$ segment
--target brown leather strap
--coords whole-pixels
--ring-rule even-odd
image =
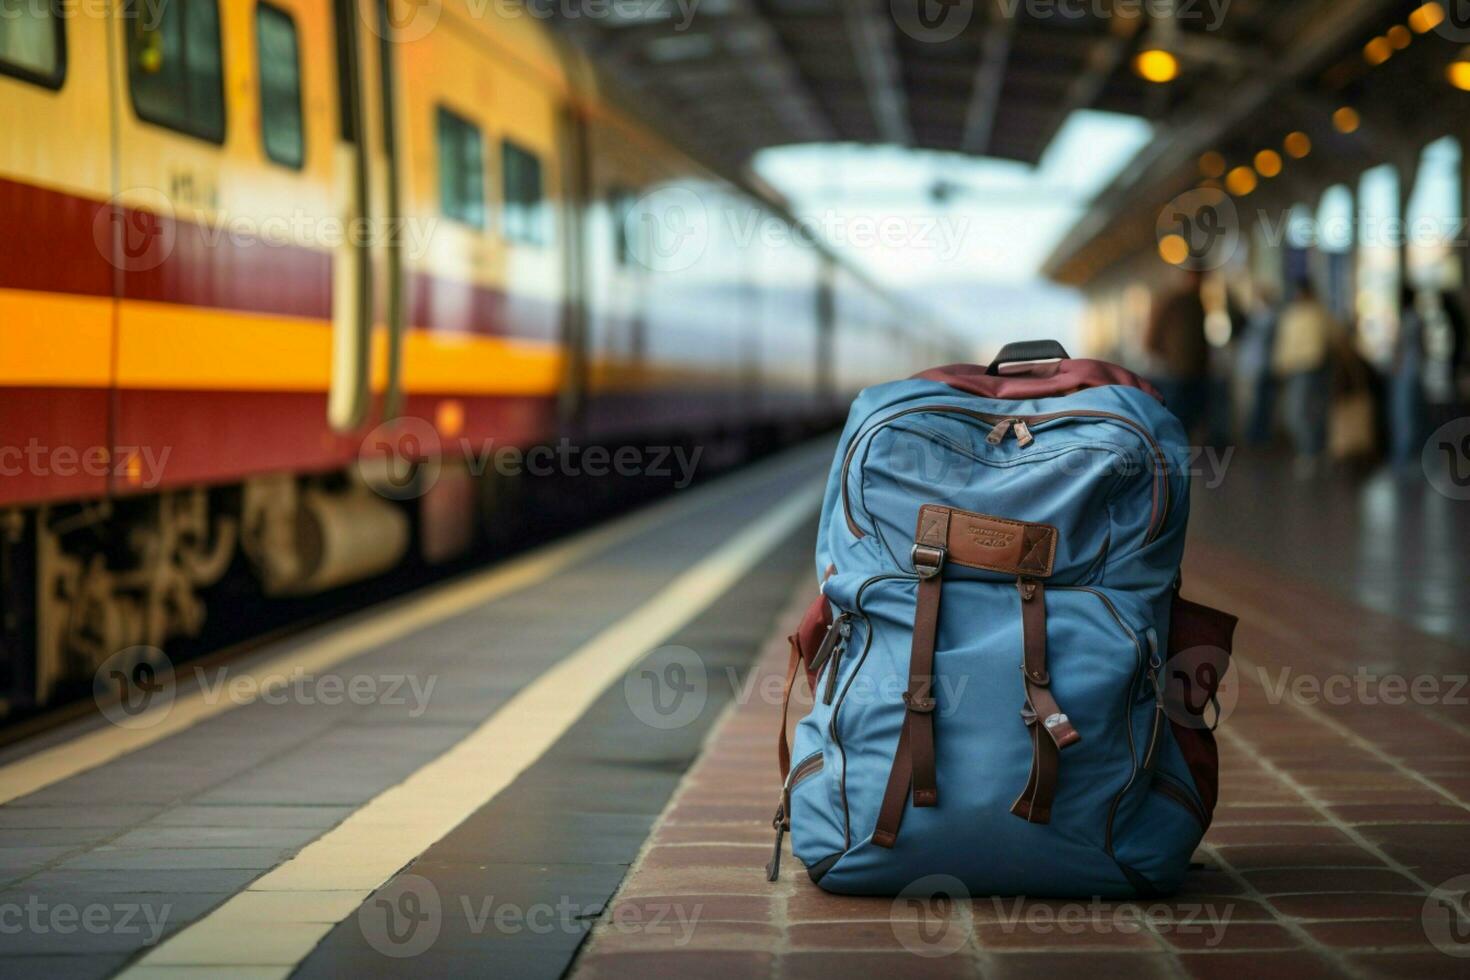
[[[873,840],[875,845],[890,848],[894,845],[911,788],[914,807],[937,806],[936,756],[934,742],[934,656],[942,588],[942,571],[950,517],[948,509],[936,509],[921,516],[912,556],[919,575],[907,688],[903,696],[906,709]]]
[[[885,791],[872,841],[876,846],[890,848],[894,846],[908,800],[912,773],[912,757],[910,751],[911,726],[906,718],[901,728],[895,751],[894,762]]]
[[[921,807],[937,805],[937,788],[934,737],[934,657],[943,578],[937,573],[920,581],[917,591],[917,600],[911,650],[908,685],[903,697],[907,709],[905,720],[911,731],[909,750],[914,806]]]
[[[1051,693],[1046,654],[1046,624],[1044,587],[1042,583],[1021,577],[1017,582],[1020,595],[1023,638],[1023,672],[1027,701],[1022,713],[1023,722],[1031,729],[1033,744],[1032,766],[1026,787],[1011,807],[1011,812],[1033,823],[1049,823],[1056,785],[1060,750],[1080,740],[1080,736]]]
[[[780,726],[777,749],[778,753],[778,763],[783,794],[782,816],[789,829],[789,801],[785,795],[785,788],[791,765],[791,755],[788,732],[788,722],[789,706],[797,675],[802,663],[800,648],[795,635],[788,637],[790,651],[788,667],[784,685]]]

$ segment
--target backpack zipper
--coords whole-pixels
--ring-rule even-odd
[[[863,595],[870,586],[879,581],[898,579],[918,582],[917,576],[904,573],[882,573],[868,578],[859,586],[854,600],[855,616],[860,617],[865,627],[862,649],[829,717],[828,734],[838,752],[842,767],[839,783],[844,822],[844,850],[851,849],[851,821],[846,788],[846,773],[847,763],[845,751],[837,726],[839,715],[846,696],[866,660],[871,648],[873,636],[870,620],[862,607]]]
[[[844,613],[835,624],[831,632],[837,636],[830,655],[831,665],[827,675],[823,698],[823,704],[828,705],[833,703],[841,660],[852,631],[849,613]]]
[[[859,443],[882,427],[899,418],[915,413],[938,413],[962,415],[993,426],[986,439],[990,445],[1000,445],[1008,431],[1014,432],[1020,445],[1025,447],[1035,440],[1030,427],[1065,418],[1100,418],[1130,427],[1149,446],[1156,464],[1152,489],[1153,507],[1144,543],[1150,543],[1160,530],[1168,512],[1167,459],[1158,443],[1143,425],[1124,415],[1100,410],[1080,409],[1025,416],[1007,416],[980,412],[955,406],[931,404],[911,407],[886,416],[852,439],[843,460],[841,492],[845,520],[850,531],[857,538],[865,537],[865,532],[855,524],[852,514],[847,476]]]
[[[1139,769],[1139,762],[1131,717],[1140,677],[1143,671],[1143,645],[1137,634],[1123,619],[1110,599],[1101,590],[1084,586],[1058,586],[1054,588],[1088,592],[1100,599],[1113,618],[1133,641],[1136,653],[1134,678],[1129,687],[1125,707],[1126,729],[1130,751],[1131,770],[1128,779],[1113,799],[1109,807],[1105,829],[1105,851],[1116,861],[1113,845],[1113,827],[1117,810],[1123,798],[1136,780]]]
[[[804,759],[790,771],[783,789],[782,797],[772,820],[772,826],[776,833],[773,855],[766,868],[768,881],[776,881],[779,877],[780,861],[785,831],[789,830],[789,804],[791,793],[803,781],[823,769],[823,756],[820,750]]]

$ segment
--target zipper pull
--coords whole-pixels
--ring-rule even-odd
[[[845,634],[841,632],[841,627],[846,624],[848,613],[843,613],[838,618],[828,629],[811,660],[810,669],[815,673],[820,672],[827,659],[832,655],[840,640]]]
[[[1024,448],[1031,444],[1034,440],[1033,436],[1025,422],[1020,420],[1015,420],[1013,428],[1019,448]]]
[[[772,821],[773,828],[776,832],[775,842],[772,856],[766,867],[767,881],[772,882],[778,881],[784,836],[787,827],[785,816],[784,800],[778,807]]]
[[[1002,420],[996,424],[986,438],[987,443],[993,446],[999,446],[1003,441],[1007,433],[1015,422],[1015,420],[1007,418]]]
[[[836,625],[834,632],[839,633],[839,639],[835,645],[831,655],[832,663],[828,673],[823,698],[823,704],[828,705],[832,704],[836,692],[837,680],[842,655],[852,630],[850,621],[844,616]]]

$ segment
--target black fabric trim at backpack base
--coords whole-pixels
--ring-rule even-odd
[[[813,883],[819,884],[821,879],[835,864],[843,855],[839,852],[831,855],[807,867],[807,873]]]

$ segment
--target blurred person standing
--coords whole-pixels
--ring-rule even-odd
[[[1394,345],[1392,371],[1389,381],[1389,404],[1390,450],[1393,463],[1398,467],[1417,462],[1427,422],[1427,407],[1424,389],[1426,366],[1426,321],[1418,307],[1416,290],[1406,282],[1401,287],[1399,306],[1399,326]]]
[[[1280,315],[1272,353],[1272,370],[1281,387],[1287,427],[1297,454],[1297,472],[1300,477],[1315,472],[1325,445],[1329,398],[1330,348],[1337,325],[1309,280],[1303,279],[1296,284],[1295,294]]]
[[[1467,363],[1470,359],[1470,326],[1458,295],[1446,289],[1440,296],[1441,305],[1449,333],[1447,357],[1448,363],[1449,412],[1446,421],[1463,413],[1463,406],[1467,400],[1467,388],[1470,384],[1470,378],[1466,377]]]
[[[1280,310],[1278,290],[1271,283],[1257,282],[1252,290],[1250,308],[1237,367],[1245,388],[1245,437],[1249,445],[1260,446],[1268,444],[1272,440],[1277,387],[1273,369],[1273,352]]]
[[[1191,270],[1185,273],[1185,280],[1180,289],[1155,303],[1144,340],[1145,349],[1157,362],[1161,373],[1153,380],[1168,407],[1182,423],[1187,436],[1192,438],[1206,411],[1209,386],[1210,351],[1206,333],[1206,311],[1201,294],[1203,278],[1200,272]]]

